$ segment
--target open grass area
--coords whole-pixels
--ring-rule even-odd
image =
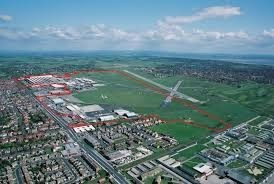
[[[211,127],[217,127],[221,126],[218,121],[210,119],[206,116],[202,115],[198,112],[175,101],[171,103],[166,107],[161,107],[161,104],[165,98],[164,96],[152,90],[147,88],[140,84],[134,81],[124,77],[116,73],[87,73],[79,75],[80,76],[89,77],[105,84],[105,86],[99,87],[95,90],[85,91],[74,94],[74,98],[75,97],[86,103],[93,104],[109,104],[119,106],[136,112],[142,114],[158,114],[162,118],[167,120],[182,119],[190,119],[200,124]],[[102,98],[102,94],[106,98]]]
[[[206,148],[206,146],[199,144],[196,145],[180,152],[172,158],[180,160],[185,160],[194,156],[201,151]]]
[[[210,134],[210,132],[206,130],[201,128],[197,128],[189,125],[186,125],[182,123],[171,123],[169,124],[162,124],[151,127],[149,128],[152,129],[154,131],[172,136],[173,137],[177,140],[182,143],[186,142],[197,141],[205,137]]]
[[[161,107],[161,104],[165,98],[164,96],[144,86],[117,73],[100,73],[96,72],[94,73],[81,73],[76,77],[87,77],[97,81],[97,82],[105,84],[105,86],[98,87],[94,90],[84,91],[73,94],[75,97],[88,104],[99,104],[114,105],[117,107],[121,107],[144,115],[151,114],[156,114],[168,121],[173,119],[173,123],[163,124],[151,127],[151,129],[160,133],[168,134],[176,139],[181,143],[185,143],[204,138],[212,133],[207,129],[194,127],[183,123],[183,121],[191,119],[194,122],[209,127],[216,128],[216,127],[220,128],[223,126],[217,120],[213,120],[191,108],[185,106],[173,100],[167,107]],[[256,113],[238,103],[219,94],[220,88],[224,90],[231,89],[231,87],[222,84],[218,85],[214,83],[199,80],[191,78],[184,78],[183,83],[178,90],[205,102],[205,104],[194,104],[198,107],[234,125],[244,122],[257,116]],[[181,76],[173,76],[175,77],[162,78],[160,79],[154,78],[155,81],[171,87],[175,85],[178,80],[182,79]],[[102,96],[106,97],[108,98],[102,98]]]
[[[179,76],[171,76],[173,77],[159,78],[151,78],[152,80],[170,87],[174,86],[178,80],[183,80],[183,82],[179,88],[178,91],[205,102],[203,105],[199,105],[199,109],[200,108],[221,118],[227,122],[231,123],[232,125],[236,125],[242,123],[251,119],[257,116],[256,112],[251,110],[238,102],[237,100],[225,95],[226,91],[236,90],[237,92],[237,88],[223,84],[216,83],[202,80],[189,77]]]
[[[175,76],[158,78],[144,72],[143,71],[142,75],[155,81],[170,87],[174,86],[178,80],[183,80],[181,87],[177,90],[203,101],[212,100],[211,97],[219,97],[224,101],[231,103],[236,103],[235,107],[235,111],[240,110],[244,110],[243,113],[249,114],[248,109],[251,109],[255,111],[260,115],[269,116],[273,117],[274,111],[274,89],[273,85],[267,84],[259,84],[251,81],[247,82],[246,81],[241,83],[237,86],[228,85],[199,79],[191,77],[187,77],[180,75]],[[237,106],[242,105],[245,109],[242,108],[238,109]],[[223,107],[226,107],[226,103],[224,103]],[[136,70],[132,72],[137,72]],[[233,116],[233,114],[230,115]]]
[[[241,160],[237,160],[232,162],[227,166],[232,169],[235,168],[239,168],[244,166],[248,164],[248,162]]]
[[[205,163],[205,161],[198,157],[195,157],[189,160],[182,165],[184,165],[190,168],[192,168],[200,163]]]
[[[264,121],[268,119],[267,117],[261,116],[256,119],[250,122],[249,121],[249,125],[256,126],[263,122]]]
[[[224,95],[235,100],[244,105],[259,112],[261,115],[265,115],[267,116],[272,115],[273,117],[274,109],[274,89],[273,85],[259,84],[254,83],[250,82],[251,83],[246,83],[242,84],[240,88],[234,88],[225,90],[221,92]]]

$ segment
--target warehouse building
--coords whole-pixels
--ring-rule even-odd
[[[134,112],[132,112],[122,109],[116,109],[118,110],[114,110],[114,114],[115,113],[120,116],[124,116],[128,118],[133,118],[138,116],[139,115]]]
[[[98,119],[101,121],[109,121],[117,119],[112,115],[106,115],[104,116],[100,116]]]
[[[181,165],[181,163],[172,158],[168,155],[165,156],[158,159],[159,162],[164,164],[170,167],[175,168]]]
[[[68,125],[70,126],[69,127],[73,129],[76,133],[79,133],[88,131],[95,130],[95,129],[92,125],[85,123],[72,123]]]
[[[52,101],[53,101],[55,105],[62,105],[66,102],[62,99],[60,98],[53,98]]]
[[[99,111],[103,111],[104,110],[101,106],[97,105],[87,105],[89,106],[85,106],[81,107],[81,111],[83,111],[85,113],[95,112]]]
[[[193,167],[193,169],[197,171],[201,174],[202,174],[202,177],[211,175],[213,172],[213,170],[210,163],[199,163],[199,164]]]
[[[106,156],[111,162],[115,162],[115,161],[123,159],[131,155],[132,154],[131,150],[120,150],[118,151],[106,154]]]

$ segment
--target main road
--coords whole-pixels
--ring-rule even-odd
[[[67,133],[71,138],[73,140],[77,143],[78,143],[83,152],[91,159],[95,161],[98,164],[112,176],[115,181],[119,184],[128,184],[128,182],[123,175],[116,170],[103,156],[94,149],[89,146],[80,139],[78,137],[73,130],[68,127],[66,122],[61,118],[54,113],[53,111],[48,108],[33,96],[34,95],[30,92],[34,100],[55,120]]]
[[[25,183],[25,179],[24,179],[22,171],[20,166],[18,166],[20,165],[16,166],[16,168],[15,172],[17,180],[17,184],[24,184]]]
[[[151,80],[134,73],[127,70],[122,70],[125,72],[145,81],[154,85],[158,87],[168,91],[172,93],[178,97],[184,99],[188,100],[194,103],[200,103],[202,102],[194,98],[180,92],[176,91],[173,89],[163,85]]]

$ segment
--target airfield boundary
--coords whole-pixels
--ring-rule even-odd
[[[173,96],[173,100],[180,104],[184,106],[192,109],[195,110],[202,115],[207,117],[210,119],[217,121],[224,126],[221,128],[215,128],[204,125],[194,122],[181,119],[165,120],[164,121],[168,123],[176,123],[174,122],[182,123],[196,127],[210,130],[216,132],[221,132],[226,130],[232,127],[231,123],[226,122],[222,119],[206,111],[201,109],[192,103],[182,99],[175,96]],[[133,76],[128,73],[118,70],[81,70],[74,72],[70,75],[76,75],[80,73],[97,73],[95,72],[104,73],[116,73],[126,78],[136,82],[147,88],[156,92],[166,97],[169,96],[170,92],[155,86],[141,79],[137,78]]]
[[[195,110],[202,115],[205,116],[210,119],[218,122],[224,126],[221,128],[215,128],[204,125],[191,121],[180,119],[167,120],[161,119],[167,123],[184,123],[184,124],[200,128],[205,129],[216,132],[221,132],[226,130],[232,127],[231,123],[226,122],[222,119],[200,108],[188,101],[180,98],[176,96],[173,96],[173,100],[180,104],[184,106],[192,109]],[[162,89],[134,76],[128,73],[118,70],[79,70],[71,73],[66,73],[63,75],[57,76],[59,77],[70,78],[75,75],[77,75],[81,73],[116,73],[130,80],[134,81],[151,90],[166,97],[169,96],[170,92],[166,90]],[[95,125],[110,124],[115,123],[118,121],[114,120],[110,122],[100,122]],[[46,107],[46,106],[42,101],[43,96],[39,97],[39,96],[35,98],[38,100]],[[159,119],[161,118],[157,115],[150,115],[148,116],[143,116],[146,117],[155,117]],[[19,79],[17,78],[14,80],[17,82],[22,79],[27,78],[30,76],[26,76]],[[65,116],[69,116],[72,114],[58,114],[64,117]],[[67,93],[63,93],[65,94],[60,94],[54,95],[55,96],[60,96],[67,95]],[[43,84],[38,86],[43,87]],[[53,95],[47,95],[52,97]],[[68,90],[67,87],[64,89]],[[27,87],[31,87],[29,86],[24,86]]]

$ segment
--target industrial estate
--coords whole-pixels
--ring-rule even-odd
[[[78,69],[67,72],[54,72],[23,75],[0,81],[0,95],[1,122],[0,137],[1,154],[0,183],[107,183],[131,183],[146,184],[157,183],[228,184],[240,183],[244,184],[259,183],[265,183],[273,181],[274,160],[274,121],[271,115],[254,111],[224,97],[197,91],[205,85],[209,89],[212,82],[207,81],[203,82],[185,75],[170,75],[166,72],[153,70],[149,67],[139,67],[134,69],[126,68],[115,69],[111,68]],[[221,102],[223,109],[219,106]]]

